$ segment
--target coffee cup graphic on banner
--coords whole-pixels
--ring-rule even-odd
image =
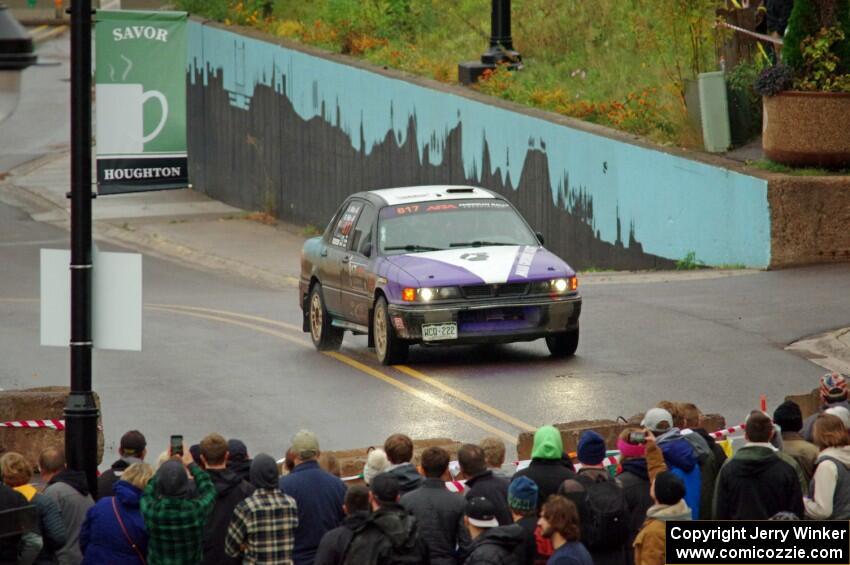
[[[98,147],[98,154],[113,155],[122,155],[139,154],[144,152],[144,144],[150,142],[159,135],[166,123],[169,109],[166,97],[161,92],[154,90],[144,91],[143,84],[96,84],[97,110],[96,142]],[[155,128],[146,135],[144,124],[144,105],[155,98],[161,106],[161,116]]]

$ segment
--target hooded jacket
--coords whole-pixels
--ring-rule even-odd
[[[800,434],[796,432],[782,432],[783,447],[782,448],[783,452],[790,456],[796,461],[808,482],[811,482],[814,475],[815,465],[816,460],[819,454],[818,448],[813,444],[804,440]]]
[[[314,561],[314,565],[340,565],[342,562],[353,536],[354,531],[362,527],[369,518],[369,512],[363,511],[350,513],[344,520],[342,525],[327,532],[321,539]]]
[[[399,482],[400,494],[403,495],[416,489],[420,486],[424,479],[418,472],[416,468],[413,464],[408,462],[397,465],[390,468],[387,473],[397,478]]]
[[[850,519],[850,463],[850,446],[837,448],[833,447],[824,449],[817,458],[816,468],[811,486],[811,494],[804,499],[805,513],[807,518],[818,520],[845,520]]]
[[[89,509],[80,532],[80,548],[83,555],[83,565],[113,564],[118,565],[139,565],[141,561],[123,532],[113,510],[113,496],[98,499],[97,503]],[[126,481],[120,480],[113,484],[117,508],[128,534],[138,548],[142,556],[147,554],[147,533],[139,507],[142,491]]]
[[[773,447],[762,444],[747,444],[738,451],[723,467],[718,475],[714,499],[715,519],[722,520],[748,519],[752,520],[767,519],[781,511],[788,511],[802,517],[803,511],[802,493],[799,480],[792,466],[780,458]]]
[[[628,547],[631,547],[646,518],[647,510],[654,504],[650,494],[650,483],[646,458],[623,459],[620,466],[621,471],[617,476],[624,490],[628,511],[628,519],[630,536]],[[630,556],[628,562],[632,561]]]
[[[396,503],[384,503],[381,507],[370,515],[354,532],[344,561],[344,565],[386,565],[403,556],[411,563],[419,563],[426,565],[430,563],[428,547],[421,538],[416,518],[406,512],[402,506]]]
[[[426,478],[418,489],[408,493],[401,498],[400,503],[406,510],[417,518],[420,534],[428,547],[432,565],[456,565],[458,561],[458,546],[463,553],[471,543],[463,518],[466,504],[464,497],[457,493],[448,492],[442,479]]]
[[[487,470],[467,479],[464,494],[466,499],[479,497],[483,497],[490,501],[494,506],[495,510],[495,516],[501,526],[512,524],[513,520],[510,510],[507,503],[507,496],[510,483],[508,480],[494,475],[491,470]]]
[[[681,478],[685,485],[685,501],[694,516],[700,516],[700,504],[702,493],[701,472],[697,455],[691,443],[683,437],[678,428],[673,428],[656,439],[656,443],[663,453],[665,462],[672,472]]]
[[[562,440],[560,432],[554,426],[544,426],[535,431],[532,453],[532,460],[528,467],[514,474],[513,479],[521,476],[525,476],[534,481],[538,487],[538,510],[550,495],[557,493],[559,487],[565,480],[575,478],[576,476],[573,464],[569,459],[564,457]]]
[[[82,471],[64,470],[52,478],[43,493],[54,500],[59,508],[66,532],[66,543],[55,552],[59,565],[77,565],[82,561],[82,555],[79,545],[79,534],[88,510],[94,503],[89,491],[85,475]]]
[[[524,530],[516,523],[511,525],[488,529],[472,542],[469,553],[463,565],[512,565],[516,563],[514,552],[517,546],[524,542]]]
[[[97,493],[95,493],[95,500],[106,497],[114,496],[113,486],[121,477],[123,473],[131,464],[141,462],[141,459],[134,457],[123,457],[112,464],[111,468],[100,475],[97,480]]]
[[[208,469],[207,471],[217,491],[217,495],[213,509],[209,516],[204,532],[203,551],[203,565],[212,565],[237,563],[239,562],[226,556],[224,549],[225,540],[229,524],[233,516],[233,512],[237,504],[252,494],[255,488],[230,469]]]
[[[666,527],[665,522],[679,520],[692,520],[692,513],[683,499],[673,505],[655,504],[648,509],[646,519],[634,542],[634,565],[664,565],[665,561],[666,539]]]

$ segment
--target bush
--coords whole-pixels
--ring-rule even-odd
[[[823,28],[838,27],[845,36],[832,48],[838,59],[838,65],[837,70],[839,74],[850,73],[850,0],[795,0],[785,36],[782,51],[783,62],[797,72],[802,72],[805,62],[803,51],[803,43],[806,38],[815,36]]]
[[[783,64],[778,64],[766,68],[760,73],[755,83],[755,91],[762,96],[773,96],[785,90],[790,89],[793,84],[793,79],[794,75],[791,68]]]

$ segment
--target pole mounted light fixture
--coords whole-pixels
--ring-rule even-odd
[[[11,12],[4,4],[0,4],[0,122],[2,122],[13,113],[18,103],[20,92],[20,76],[22,71],[36,62],[32,38],[14,17]]]
[[[482,55],[480,61],[463,62],[458,65],[458,76],[461,83],[467,85],[477,82],[485,71],[494,69],[503,64],[510,70],[518,70],[523,67],[521,55],[513,48],[511,33],[511,0],[491,0],[491,34],[487,51]]]

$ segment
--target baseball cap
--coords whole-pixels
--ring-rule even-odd
[[[146,447],[146,440],[144,435],[140,432],[136,430],[132,430],[125,433],[121,438],[119,447],[122,453],[126,456],[140,456]]]
[[[315,434],[307,430],[300,430],[292,439],[292,448],[302,459],[316,457],[319,452],[319,443]]]
[[[498,527],[499,523],[495,516],[495,507],[489,500],[483,497],[475,497],[468,500],[466,504],[465,513],[469,520],[469,523],[480,528],[489,528]]]
[[[673,420],[672,416],[668,410],[661,408],[652,408],[647,411],[641,423],[642,426],[653,431],[659,430],[659,425],[663,422],[667,422],[669,427],[673,427]]]

